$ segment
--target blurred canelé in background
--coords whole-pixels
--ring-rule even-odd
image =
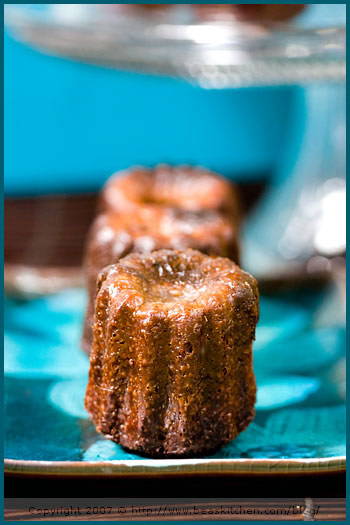
[[[201,18],[212,20],[237,20],[263,22],[277,22],[289,20],[301,12],[307,6],[304,4],[184,4],[185,6],[193,9],[195,15]],[[139,9],[152,12],[161,10],[163,12],[183,4],[108,4],[106,5],[116,7],[123,6],[126,8]]]
[[[226,17],[230,16],[242,21],[269,22],[277,22],[289,20],[301,12],[305,8],[305,4],[199,4],[195,8],[199,10],[200,16],[207,16],[213,18],[220,19],[220,17]]]

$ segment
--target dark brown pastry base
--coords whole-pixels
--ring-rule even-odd
[[[162,250],[146,256],[133,253],[100,273],[93,328],[93,342],[85,405],[98,431],[130,450],[153,456],[188,455],[201,454],[223,445],[237,436],[253,420],[256,388],[252,364],[252,343],[258,318],[258,293],[256,280],[228,259],[207,256],[195,250],[175,251]]]
[[[133,454],[137,453],[140,457],[152,459],[199,459],[203,458],[203,452],[207,456],[213,455],[220,450],[229,442],[225,439],[223,442],[216,445],[211,448],[204,451],[200,450],[195,453],[191,452],[179,453],[149,453],[138,450],[136,450],[123,446],[123,449],[127,452]],[[246,429],[253,420],[255,416],[255,410],[252,410],[251,417],[247,418],[247,419],[242,426],[242,431]]]

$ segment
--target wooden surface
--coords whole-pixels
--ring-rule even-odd
[[[161,499],[155,503],[138,505],[132,502],[124,501],[114,504],[102,499],[98,505],[94,507],[82,502],[77,502],[72,505],[62,507],[57,501],[57,508],[51,504],[47,505],[47,514],[52,511],[57,514],[43,516],[44,501],[37,506],[29,502],[26,508],[16,509],[11,507],[10,503],[6,502],[5,521],[149,521],[213,521],[345,521],[346,517],[345,508],[345,498],[293,498],[283,499],[271,498],[266,500],[253,498],[232,501],[223,498],[219,501],[208,501],[204,502],[187,500],[185,501],[165,503]],[[67,515],[61,513],[63,508],[68,509]]]
[[[14,264],[42,268],[62,268],[80,266],[86,236],[90,225],[94,217],[97,200],[97,194],[84,194],[82,195],[54,195],[38,197],[11,199],[5,199],[4,206],[4,260],[7,265]]]

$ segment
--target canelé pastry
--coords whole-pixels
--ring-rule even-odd
[[[185,4],[187,7],[192,8],[194,13],[199,20],[226,21],[241,21],[258,23],[285,22],[293,18],[306,8],[306,4]],[[180,4],[105,4],[109,7],[119,8],[123,6],[127,10],[131,10],[145,16],[149,14],[166,14]]]
[[[95,221],[89,235],[84,262],[84,268],[88,290],[88,305],[84,327],[82,345],[85,352],[89,354],[91,350],[92,336],[91,326],[96,292],[96,282],[99,272],[106,266],[117,262],[122,257],[130,253],[147,253],[164,248],[171,249],[179,249],[194,248],[210,255],[217,255],[228,257],[238,263],[239,259],[238,236],[237,226],[230,220],[218,213],[209,211],[193,212],[179,209],[145,208],[141,207],[137,212],[125,214],[107,213],[99,215]]]
[[[264,22],[281,22],[289,20],[301,12],[305,8],[305,4],[198,4],[193,6],[197,11],[200,18],[204,17],[210,19],[229,19],[230,17],[241,21]]]
[[[202,454],[223,445],[237,436],[253,420],[256,388],[252,364],[252,343],[258,318],[258,292],[256,280],[227,258],[211,257],[194,250],[161,250],[147,255],[131,254],[103,270],[99,275],[93,330],[93,343],[85,405],[99,432],[130,450],[153,456],[169,456]]]
[[[117,173],[108,180],[102,192],[102,208],[108,211],[115,211],[121,213],[128,213],[143,208],[178,208],[191,211],[211,211],[220,212],[238,221],[238,204],[236,190],[230,182],[222,177],[207,170],[188,166],[176,166],[160,165],[153,169],[137,168]]]

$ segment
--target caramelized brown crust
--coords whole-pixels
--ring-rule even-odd
[[[197,249],[209,255],[217,255],[229,258],[239,263],[238,233],[231,221],[217,213],[208,211],[201,212],[190,212],[177,209],[141,208],[138,213],[130,214],[103,214],[97,217],[89,235],[84,262],[84,269],[88,290],[88,304],[84,326],[82,345],[85,352],[89,354],[91,350],[93,305],[96,294],[96,283],[99,272],[106,266],[118,262],[120,258],[130,253],[141,253],[146,254],[159,249]]]
[[[253,418],[256,387],[252,365],[252,343],[258,318],[258,292],[256,280],[228,259],[208,256],[194,250],[176,251],[161,250],[148,255],[131,254],[100,273],[93,329],[93,344],[85,405],[98,430],[108,437],[129,449],[153,456],[186,455],[200,454],[225,444],[245,428]]]
[[[186,166],[173,167],[166,165],[159,165],[153,169],[135,168],[128,171],[117,173],[108,180],[102,192],[102,205],[103,209],[120,213],[132,213],[142,207],[147,209],[156,207],[161,209],[174,208],[191,211],[209,211],[220,212],[238,222],[239,214],[236,191],[233,185],[226,179],[205,169]]]
[[[106,266],[117,262],[122,257],[130,253],[147,253],[161,249],[197,249],[207,254],[227,257],[239,263],[239,213],[236,193],[232,185],[221,177],[203,169],[184,167],[171,167],[163,165],[151,170],[139,168],[113,176],[107,183],[102,193],[102,208],[107,211],[97,218],[91,229],[87,242],[84,260],[84,269],[87,281],[89,298],[82,339],[82,346],[85,352],[90,353],[92,340],[91,327],[96,289],[96,280],[99,272]]]

